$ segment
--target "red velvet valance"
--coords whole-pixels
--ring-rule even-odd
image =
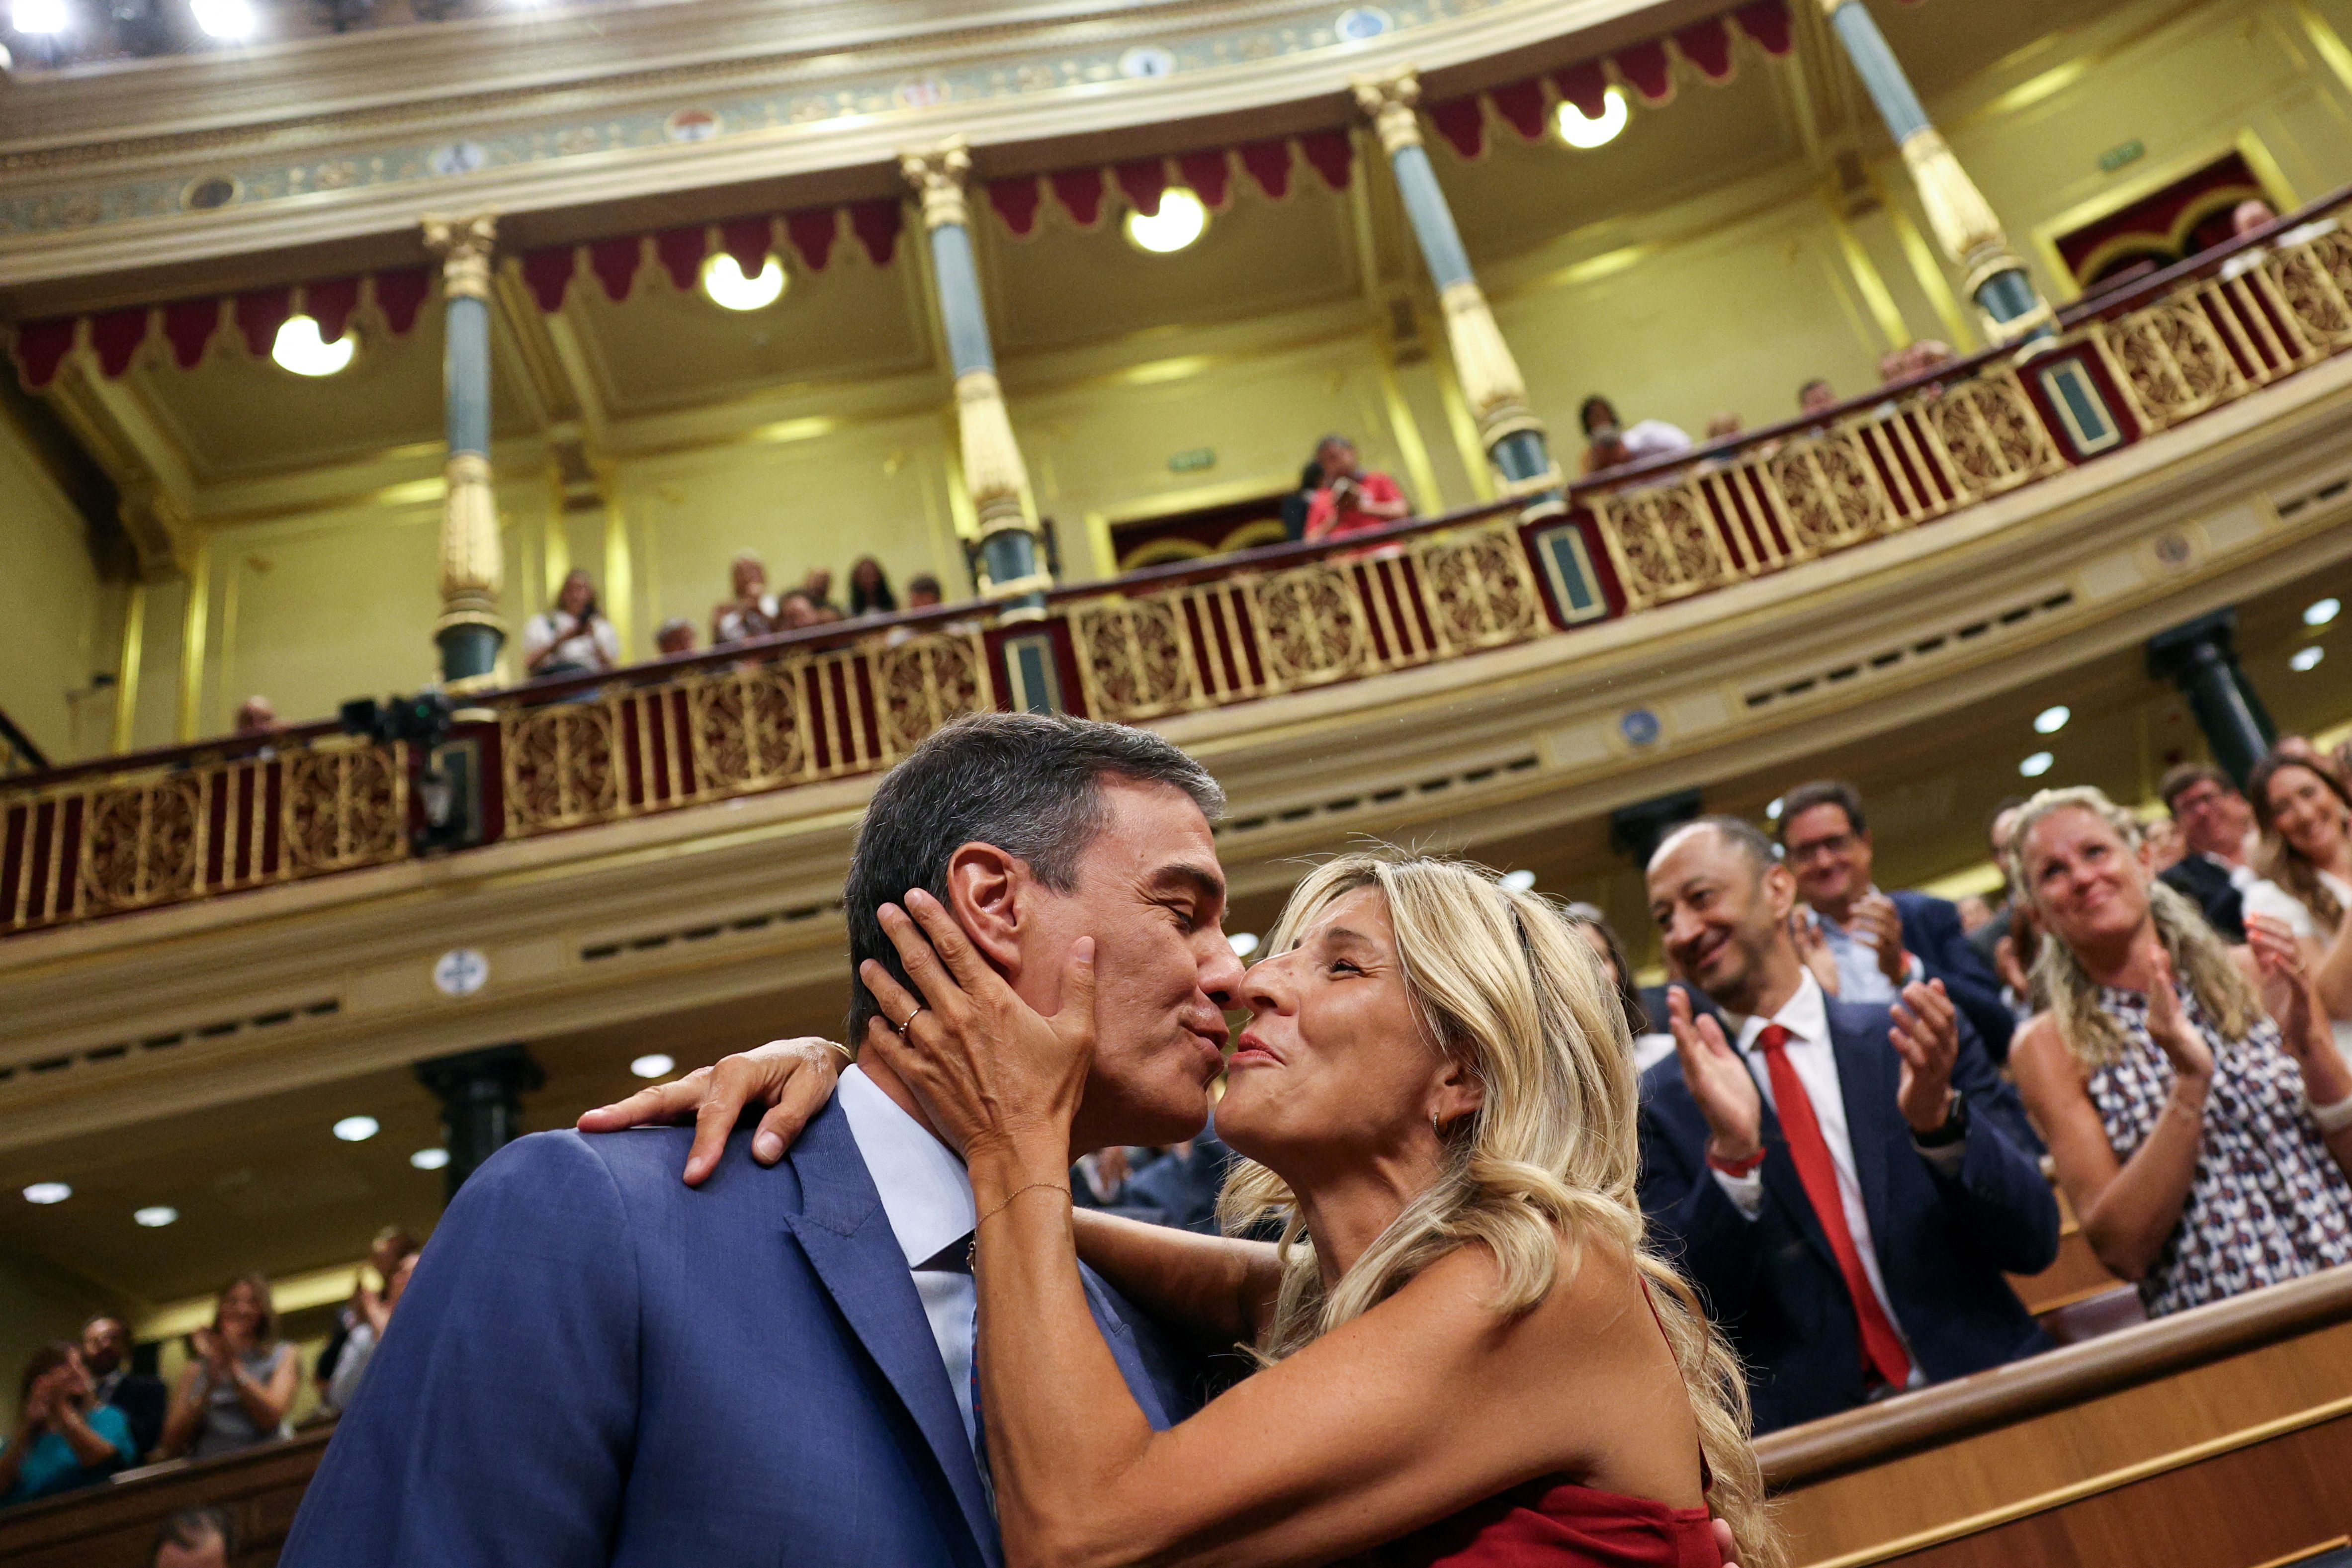
[[[893,259],[903,218],[903,204],[896,197],[887,197],[852,204],[733,218],[712,225],[688,226],[648,235],[621,236],[580,245],[546,247],[523,253],[520,264],[525,284],[543,312],[560,310],[583,258],[607,299],[617,304],[626,300],[649,252],[675,288],[684,291],[696,286],[704,259],[714,253],[730,254],[747,275],[756,275],[778,243],[779,232],[810,272],[826,268],[844,221],[876,266],[888,266]]]
[[[1107,195],[1114,184],[1129,206],[1147,216],[1158,215],[1162,195],[1173,184],[1192,189],[1212,211],[1223,211],[1230,203],[1234,161],[1267,197],[1279,201],[1288,195],[1295,163],[1302,159],[1332,191],[1346,190],[1352,177],[1353,142],[1345,130],[1328,131],[1136,160],[1106,167],[1085,167],[993,180],[986,186],[990,203],[1013,236],[1024,238],[1034,234],[1045,189],[1075,225],[1087,230],[1102,222]]]

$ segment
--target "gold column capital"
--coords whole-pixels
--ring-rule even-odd
[[[495,246],[497,216],[490,214],[458,216],[427,214],[421,220],[425,246],[443,260],[443,287],[446,299],[472,298],[488,300],[490,287],[491,257]]]
[[[902,175],[919,198],[926,232],[948,226],[970,226],[965,186],[971,166],[968,142],[962,136],[954,136],[928,148],[902,151],[898,156]]]
[[[1416,68],[1409,64],[1379,76],[1353,78],[1350,86],[1359,110],[1373,123],[1386,154],[1392,157],[1405,147],[1423,144],[1416,109],[1422,90]]]
[[[436,629],[469,623],[502,627],[498,613],[503,581],[502,556],[489,459],[480,453],[449,453],[445,463],[445,497],[439,573],[443,612]]]

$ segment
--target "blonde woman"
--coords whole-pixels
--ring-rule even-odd
[[[2261,837],[2258,862],[2264,879],[2245,889],[2246,912],[2276,918],[2291,930],[2312,968],[2316,992],[2334,1021],[2337,1048],[2352,1058],[2352,921],[2346,918],[2352,910],[2352,795],[2332,772],[2296,753],[2276,750],[2253,768],[2246,790]]]
[[[257,1272],[234,1278],[219,1294],[212,1324],[190,1336],[196,1357],[183,1373],[167,1415],[160,1450],[166,1458],[185,1453],[198,1459],[232,1452],[280,1436],[299,1386],[299,1363],[295,1347],[281,1341],[269,1282]]]
[[[2352,1260],[2352,1074],[2336,1052],[2297,944],[2282,926],[2250,914],[2248,948],[2227,948],[2186,899],[2151,876],[2135,819],[2093,788],[2042,791],[2021,807],[2011,851],[2011,879],[2046,932],[2033,974],[2050,1006],[2019,1033],[2010,1064],[2088,1240],[2108,1269],[2137,1283],[2146,1310],[2158,1316]]]
[[[942,906],[919,891],[881,914],[920,997],[870,962],[860,972],[883,1012],[865,1041],[965,1154],[976,1200],[977,1401],[1010,1564],[1108,1563],[1714,1565],[1725,1545],[1708,1514],[1720,1515],[1749,1568],[1782,1561],[1762,1510],[1740,1372],[1676,1274],[1644,1248],[1636,1193],[1635,1085],[1624,1015],[1588,944],[1553,906],[1458,863],[1355,855],[1327,864],[1300,886],[1242,992],[1254,1015],[1233,1056],[1216,1131],[1244,1157],[1224,1194],[1229,1224],[1278,1218],[1280,1245],[1196,1237],[1072,1211],[1066,1184],[1069,1125],[1092,1052],[1092,941],[1076,943],[1058,1015],[1040,1017],[987,966]],[[1077,1261],[1080,1254],[1125,1294],[1208,1337],[1251,1342],[1264,1368],[1168,1431],[1153,1432],[1095,1329]]]

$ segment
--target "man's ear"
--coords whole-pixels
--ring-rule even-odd
[[[992,966],[1010,979],[1017,977],[1020,953],[1019,936],[1033,879],[1024,861],[997,847],[973,841],[959,847],[949,859],[944,902],[970,940]]]
[[[1785,921],[1794,909],[1796,895],[1796,879],[1792,871],[1784,862],[1776,861],[1765,869],[1762,879],[1762,892],[1775,921]]]

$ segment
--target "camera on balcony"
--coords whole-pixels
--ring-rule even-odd
[[[411,833],[411,851],[419,856],[471,847],[483,841],[479,742],[472,738],[451,740],[455,705],[446,693],[426,690],[408,697],[355,699],[341,705],[341,721],[344,732],[385,745],[405,742],[422,760],[415,779],[424,826]]]

